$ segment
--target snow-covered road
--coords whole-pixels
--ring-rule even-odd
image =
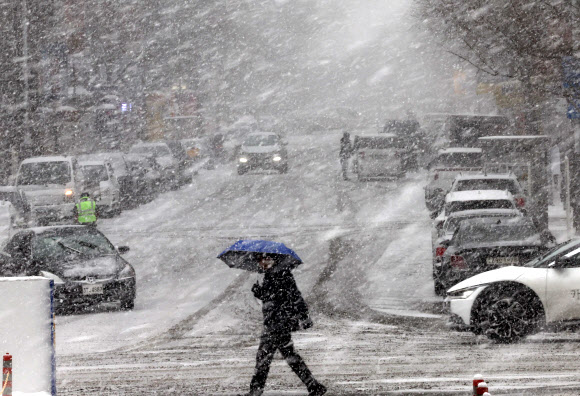
[[[232,163],[198,175],[191,186],[165,194],[152,202],[99,225],[115,244],[132,246],[127,258],[134,264],[138,275],[138,296],[135,311],[119,312],[102,306],[98,311],[57,318],[57,375],[60,395],[140,395],[144,394],[187,395],[237,394],[246,391],[253,369],[261,321],[260,307],[249,290],[257,275],[230,269],[214,257],[238,238],[267,238],[283,241],[296,250],[306,263],[295,271],[298,284],[310,305],[316,325],[313,329],[294,335],[298,350],[332,395],[389,394],[469,394],[471,377],[478,372],[485,374],[493,394],[521,394],[528,385],[535,390],[525,394],[578,394],[580,386],[576,381],[580,338],[576,333],[539,334],[519,344],[509,346],[492,344],[483,338],[448,331],[443,324],[442,300],[434,295],[431,274],[429,218],[423,203],[422,173],[412,174],[403,180],[360,183],[340,180],[337,157],[339,134],[290,137],[290,172],[285,175],[263,172],[238,176]],[[267,395],[292,395],[305,394],[302,386],[282,360],[275,361],[268,384]]]

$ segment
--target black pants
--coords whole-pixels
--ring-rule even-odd
[[[280,333],[275,333],[263,332],[256,358],[256,364],[255,373],[251,381],[250,390],[253,392],[260,391],[264,389],[271,363],[276,350],[280,350],[281,353],[290,367],[310,390],[316,383],[310,371],[300,356],[295,352],[293,343],[290,332]]]

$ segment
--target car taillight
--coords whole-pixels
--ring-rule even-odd
[[[446,250],[446,247],[442,246],[438,246],[435,251],[436,257],[442,257]]]
[[[525,206],[525,199],[523,198],[517,198],[515,199],[517,207],[522,208]]]
[[[362,152],[359,152],[359,156],[362,158],[366,157],[365,156],[365,152],[364,151],[360,151]]]
[[[450,263],[451,267],[455,268],[456,269],[466,269],[467,267],[467,265],[465,259],[461,256],[453,255],[455,256],[451,256]]]
[[[434,176],[434,180],[438,180],[439,176],[437,172]]]

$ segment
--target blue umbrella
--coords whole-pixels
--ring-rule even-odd
[[[302,261],[297,254],[282,243],[262,240],[239,240],[219,254],[217,257],[223,261],[230,267],[255,272],[264,272],[259,265],[259,259],[265,255],[274,259],[274,269],[292,269],[302,263]]]

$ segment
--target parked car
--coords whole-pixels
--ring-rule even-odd
[[[286,173],[288,170],[288,156],[286,148],[286,143],[279,135],[269,132],[256,132],[248,135],[244,141],[240,149],[237,165],[237,171],[240,176],[251,170],[260,169],[270,169],[275,170],[281,173]]]
[[[465,191],[453,192],[446,195],[443,209],[434,220],[433,227],[436,229],[440,228],[450,214],[456,212],[468,210],[487,209],[518,209],[514,198],[508,191],[496,190],[474,190],[472,191]]]
[[[27,227],[30,222],[30,205],[23,191],[13,186],[0,186],[0,201],[10,202],[14,211],[12,224],[16,227]]]
[[[514,265],[522,265],[537,256],[543,253],[554,245],[555,238],[547,231],[541,231],[529,217],[512,217],[508,218],[479,218],[463,220],[459,225],[451,240],[443,244],[446,248],[441,261],[441,265],[434,277],[435,289],[442,292],[457,283],[478,273],[505,266]]]
[[[433,269],[434,280],[440,271],[442,258],[447,248],[449,242],[452,238],[456,231],[462,221],[470,219],[489,218],[501,218],[520,217],[524,215],[519,210],[513,209],[477,209],[475,210],[468,210],[455,212],[450,214],[440,228],[433,230],[432,237]],[[444,291],[435,284],[436,294],[440,294]]]
[[[359,180],[363,180],[371,178],[400,177],[405,175],[405,162],[408,149],[404,147],[402,139],[396,135],[392,134],[368,134],[354,136],[352,162],[353,170]]]
[[[577,324],[580,319],[580,291],[578,287],[580,283],[580,240],[574,239],[559,245],[529,261],[522,266],[507,266],[482,273],[466,279],[447,290],[447,302],[450,313],[450,328],[462,331],[472,331],[477,334],[483,334],[496,341],[506,343],[516,341],[541,329],[552,330],[566,329]]]
[[[148,143],[138,143],[130,148],[129,153],[132,154],[148,155],[154,158],[157,163],[159,164],[163,181],[163,188],[177,189],[180,184],[180,178],[179,163],[177,158],[173,154],[167,143],[163,142],[150,142]]]
[[[73,221],[75,203],[83,189],[81,173],[76,158],[71,156],[56,156],[54,157],[40,157],[24,159],[21,163],[16,178],[16,187],[24,192],[31,206],[31,213],[34,220],[39,224],[45,224],[56,221]]]
[[[449,192],[477,190],[503,190],[508,191],[512,194],[519,209],[524,209],[526,200],[524,191],[517,178],[514,174],[496,174],[479,173],[475,174],[461,174],[456,177]]]
[[[120,199],[123,207],[125,207],[132,202],[134,190],[140,188],[134,184],[134,180],[132,176],[125,160],[125,154],[121,152],[105,152],[103,153],[97,153],[78,156],[78,161],[105,161],[109,163],[113,169],[113,173],[120,190]]]
[[[132,199],[139,203],[144,203],[149,202],[154,199],[163,188],[164,182],[162,171],[160,166],[151,155],[127,154],[125,160],[133,180],[134,189],[132,193]]]
[[[0,271],[3,276],[27,276],[40,275],[54,280],[54,301],[57,312],[65,312],[92,305],[101,302],[118,302],[121,309],[133,309],[136,293],[136,280],[134,268],[125,260],[120,255],[128,251],[128,247],[115,247],[96,227],[86,226],[53,226],[22,230],[13,235],[5,246],[0,262]]]
[[[427,168],[429,172],[429,182],[425,188],[425,200],[428,210],[433,211],[440,211],[446,197],[456,176],[461,173],[472,172],[481,172],[483,164],[482,150],[479,148],[449,148],[439,151],[437,157],[428,164]]]
[[[121,212],[120,189],[112,168],[110,163],[103,161],[81,161],[79,165],[83,174],[83,184],[85,187],[85,191],[89,193],[96,203],[99,216],[104,217],[117,215]]]

